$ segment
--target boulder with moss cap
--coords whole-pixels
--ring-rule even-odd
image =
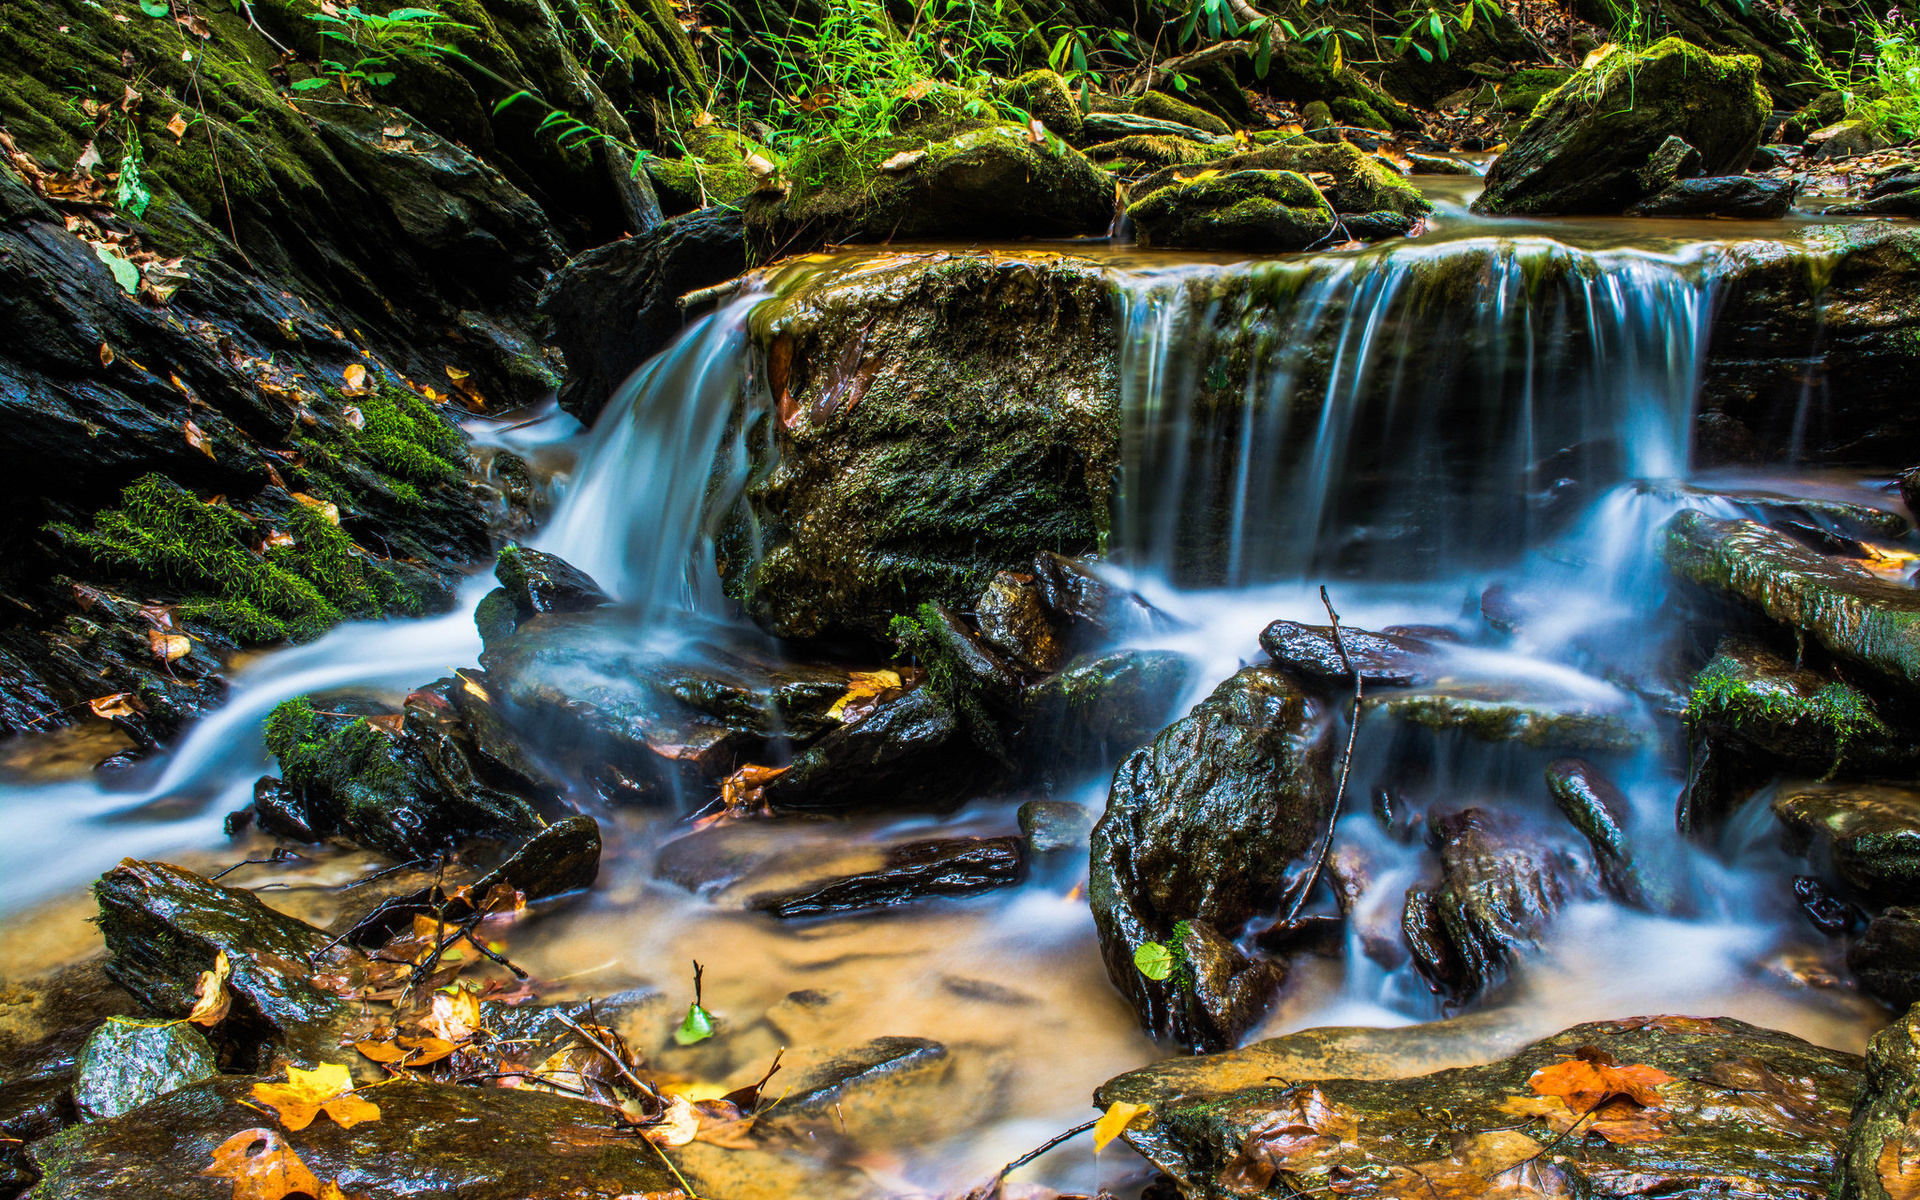
[[[1210,171],[1225,175],[1246,171],[1293,172],[1310,178],[1317,174],[1331,177],[1331,182],[1315,184],[1336,214],[1360,214],[1386,211],[1412,217],[1431,212],[1431,203],[1382,161],[1346,143],[1322,144],[1295,136],[1247,152],[1222,157],[1198,166],[1172,167],[1150,176],[1132,189],[1133,196],[1144,198],[1161,189]]]
[[[1152,248],[1193,248],[1262,251],[1299,251],[1330,236],[1335,227],[1335,212],[1317,188],[1303,176],[1293,171],[1244,170],[1218,174],[1207,172],[1153,191],[1127,208],[1140,244]]]

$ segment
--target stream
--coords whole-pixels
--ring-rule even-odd
[[[1083,243],[1001,248],[1085,255],[1118,283],[1124,463],[1108,555],[1118,575],[1163,614],[1116,644],[1178,651],[1194,664],[1175,716],[1260,653],[1258,633],[1277,618],[1324,624],[1321,584],[1347,626],[1442,630],[1447,681],[1599,713],[1636,734],[1633,746],[1594,756],[1631,800],[1630,831],[1660,895],[1642,911],[1594,895],[1570,897],[1545,938],[1474,1011],[1505,1047],[1579,1022],[1646,1012],[1732,1016],[1856,1053],[1887,1016],[1846,984],[1834,951],[1795,906],[1791,880],[1805,865],[1782,850],[1763,792],[1708,846],[1675,835],[1675,801],[1686,781],[1676,695],[1658,677],[1680,629],[1654,543],[1664,522],[1686,507],[1734,517],[1789,498],[1903,511],[1887,480],[1812,469],[1689,471],[1688,437],[1721,259],[1740,237],[1797,238],[1801,223],[1493,221],[1467,216],[1465,185],[1440,182],[1432,232],[1396,245],[1248,262]],[[518,932],[512,953],[559,998],[658,990],[658,1060],[714,1080],[752,1079],[771,1055],[900,1035],[941,1042],[952,1064],[819,1163],[822,1173],[857,1169],[888,1195],[951,1195],[1090,1115],[1089,1094],[1103,1080],[1163,1056],[1108,980],[1085,897],[1085,860],[1036,869],[1021,886],[858,916],[785,923],[740,907],[747,892],[873,866],[888,845],[938,834],[1008,834],[1025,793],[979,799],[951,814],[737,822],[695,849],[682,818],[713,797],[680,796],[680,812],[605,805],[583,785],[569,798],[600,819],[608,842],[599,882],[582,900]],[[236,670],[230,700],[166,754],[108,783],[61,767],[59,754],[13,755],[0,800],[0,951],[21,975],[98,952],[87,883],[124,856],[165,859],[207,874],[272,850],[271,838],[222,829],[272,764],[259,739],[264,714],[293,695],[347,690],[391,698],[478,660],[473,607],[494,584],[484,573],[467,582],[455,612],[421,621],[349,625]],[[853,251],[773,272],[688,328],[613,397],[591,431],[552,409],[514,426],[470,421],[477,445],[514,449],[552,477],[553,513],[532,544],[581,568],[622,601],[631,646],[781,645],[730,614],[713,567],[710,474],[721,463],[721,490],[745,484],[733,397],[765,395],[745,347],[753,306],[819,272],[854,272],[892,250]],[[1500,808],[1575,859],[1590,853],[1540,786],[1551,752],[1517,742],[1416,741],[1382,712],[1362,715],[1332,857],[1343,877],[1363,881],[1336,949],[1298,957],[1282,995],[1246,1041],[1322,1025],[1397,1026],[1454,1016],[1399,949],[1403,897],[1425,872],[1421,842],[1395,836],[1390,822],[1440,800]],[[379,869],[365,852],[303,847],[300,861],[254,865],[228,879],[311,921],[330,919],[340,887]],[[1152,1172],[1118,1143],[1097,1156],[1083,1138],[1046,1154],[1014,1177],[1068,1191],[1136,1191]],[[705,965],[704,999],[729,1035],[695,1051],[668,1045],[695,958]],[[1052,791],[1100,812],[1114,764]],[[1243,397],[1248,418],[1215,428],[1222,394]],[[1882,541],[1888,579],[1912,565],[1908,547]]]

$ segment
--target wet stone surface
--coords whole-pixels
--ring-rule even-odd
[[[1886,785],[1833,783],[1783,786],[1771,805],[1793,848],[1829,860],[1839,879],[1877,904],[1920,903],[1920,792]]]
[[[747,907],[783,918],[824,916],[900,905],[934,897],[967,895],[1017,884],[1025,875],[1026,857],[1021,838],[951,838],[909,843],[892,848],[880,868],[790,893],[763,894],[750,899]]]
[[[84,1122],[114,1117],[171,1091],[211,1077],[219,1072],[214,1051],[197,1027],[187,1023],[110,1019],[93,1032],[77,1058],[73,1095],[76,1112]]]

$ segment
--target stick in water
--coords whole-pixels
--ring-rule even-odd
[[[1361,671],[1350,655],[1345,643],[1339,616],[1333,607],[1326,587],[1321,585],[1320,595],[1328,615],[1337,651],[1353,679],[1354,695],[1349,724],[1349,734],[1335,794],[1325,829],[1318,841],[1311,866],[1292,896],[1284,913],[1277,924],[1288,924],[1298,916],[1324,867],[1330,851],[1334,833],[1341,811],[1351,765],[1357,732],[1363,688]]]

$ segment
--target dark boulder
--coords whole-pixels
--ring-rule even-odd
[[[1863,1084],[1853,1105],[1851,1121],[1834,1168],[1832,1197],[1836,1200],[1900,1200],[1910,1189],[1915,1172],[1916,1114],[1920,1114],[1920,1009],[1911,1009],[1902,1017],[1876,1034],[1868,1045]]]
[[[1059,672],[1028,689],[1023,697],[1019,748],[1030,774],[1057,780],[1090,770],[1108,771],[1120,759],[1151,739],[1164,725],[1187,684],[1192,666],[1184,655],[1168,651],[1124,650],[1078,656]]]
[[[1676,180],[1627,209],[1627,215],[1650,217],[1717,217],[1772,220],[1783,217],[1790,211],[1798,189],[1794,181],[1741,175]]]
[[[1277,620],[1268,625],[1260,634],[1260,645],[1278,667],[1316,684],[1351,685],[1355,667],[1365,684],[1396,687],[1425,685],[1435,671],[1433,642],[1417,637],[1344,628],[1339,632],[1347,655],[1343,657],[1331,626],[1314,626],[1287,620]]]
[[[1084,628],[1097,638],[1121,636],[1163,623],[1168,619],[1136,592],[1125,589],[1103,575],[1097,560],[1074,558],[1043,550],[1034,560],[1032,573],[1045,604],[1059,621]]]
[[[1920,904],[1920,792],[1890,785],[1833,783],[1783,786],[1772,802],[1772,811],[1784,827],[1790,847],[1800,853],[1817,853],[1830,864],[1840,880],[1877,905]]]
[[[565,357],[567,369],[558,400],[565,410],[591,424],[614,391],[642,364],[666,347],[685,325],[685,316],[677,302],[682,295],[732,279],[747,269],[744,228],[737,208],[707,208],[671,219],[642,235],[609,243],[574,257],[551,279],[540,296],[539,309],[551,322],[551,341]]]
[[[1873,917],[1859,937],[1848,947],[1846,959],[1848,968],[1866,992],[1893,1006],[1906,1007],[1920,1002],[1920,909],[1893,906]]]
[[[522,619],[541,613],[586,611],[612,602],[612,597],[606,594],[592,578],[555,555],[510,544],[500,552],[494,572]]]
[[[975,739],[967,724],[924,686],[881,704],[858,720],[832,730],[796,758],[789,768],[765,786],[764,796],[776,811],[835,813],[868,810],[946,809],[958,805],[1003,772],[1002,766]]]
[[[1757,82],[1759,60],[1746,56],[1716,56],[1675,38],[1667,38],[1639,54],[1616,48],[1546,98],[1486,174],[1486,190],[1473,202],[1474,211],[1492,214],[1554,214],[1619,213],[1663,186],[1663,180],[1643,177],[1651,158],[1674,136],[1698,152],[1704,174],[1722,175],[1743,170],[1755,150],[1771,102]]]
[[[1019,883],[1025,872],[1025,852],[1020,838],[950,838],[904,844],[890,850],[880,868],[788,893],[765,894],[751,898],[746,907],[784,918],[800,918],[840,914],[905,904],[933,897],[964,896]]]
[[[1605,888],[1615,899],[1635,907],[1645,906],[1648,889],[1633,864],[1632,846],[1627,832],[1632,813],[1628,797],[1592,763],[1576,758],[1562,758],[1550,763],[1545,774],[1548,790],[1560,811],[1583,834],[1592,850]]]
[[[1148,979],[1135,965],[1135,954],[1148,942],[1184,941],[1182,926],[1204,921],[1220,938],[1236,937],[1248,920],[1277,903],[1290,867],[1318,839],[1332,801],[1327,728],[1315,699],[1273,667],[1248,667],[1221,684],[1208,699],[1127,759],[1115,774],[1106,811],[1094,832],[1091,847],[1090,899],[1109,976],[1151,1032],[1197,1046],[1221,1047],[1244,1031],[1248,1007],[1203,1009],[1177,972],[1159,981]]]

